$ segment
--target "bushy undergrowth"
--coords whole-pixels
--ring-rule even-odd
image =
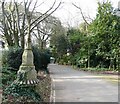
[[[37,72],[40,70],[46,71],[48,73],[47,67],[50,62],[50,54],[48,50],[45,50],[41,51],[36,47],[34,47],[32,48],[34,57],[34,62],[35,68]]]
[[[31,87],[25,87],[21,86],[18,84],[12,83],[14,84],[9,84],[11,85],[7,87],[4,91],[3,95],[4,97],[3,98],[3,102],[13,102],[11,103],[19,102],[23,102],[21,103],[28,102],[37,102],[42,101],[41,97],[40,96],[35,90],[35,88]]]
[[[27,102],[28,100],[31,101],[37,101],[35,98],[37,94],[35,92],[33,88],[24,88],[19,85],[14,83],[14,79],[15,80],[17,75],[15,71],[9,70],[8,66],[4,66],[2,69],[2,90],[3,88],[2,101],[4,103],[8,103],[13,102],[11,103],[22,102]]]
[[[13,82],[16,80],[17,75],[17,71],[18,71],[20,66],[22,62],[22,57],[23,49],[19,48],[12,48],[8,51],[4,51],[2,62],[2,84],[1,84],[3,91],[3,95],[2,97],[3,103],[8,103],[6,104],[12,103],[23,102],[21,103],[28,102],[43,102],[48,99],[49,99],[50,91],[50,83],[52,83],[48,81],[50,81],[50,76],[49,78],[41,79],[40,86],[40,92],[36,92],[36,89],[33,87],[24,87],[17,84]],[[41,70],[45,72],[45,73],[48,72],[47,67],[47,66],[50,61],[50,55],[49,51],[45,50],[44,51],[40,51],[37,47],[32,47],[32,49],[34,57],[34,63],[36,71],[39,72]]]
[[[2,84],[4,89],[4,85],[8,85],[12,83],[16,77],[16,72],[14,71],[9,70],[8,66],[4,66],[3,68],[2,66]]]
[[[8,66],[4,66],[3,68],[2,66],[2,90],[3,88],[2,101],[4,103],[9,103],[24,102],[32,102],[43,101],[40,99],[40,95],[39,94],[35,92],[34,88],[30,87],[23,87],[16,83],[14,83],[15,79],[16,79],[17,73],[15,71],[11,70],[9,70]]]
[[[37,88],[33,86],[25,87],[20,85],[14,82],[17,82],[15,81],[17,76],[16,72],[12,70],[9,70],[7,66],[5,68],[5,65],[2,69],[2,88],[3,92],[2,97],[2,103],[9,104],[9,103],[16,104],[20,102],[24,103],[31,102],[33,103],[38,102],[49,102],[50,100],[50,94],[51,86],[51,82],[49,74],[46,75],[46,77],[41,79],[39,75],[38,74],[38,78],[40,78],[40,82],[37,86]]]
[[[22,59],[23,49],[19,48],[11,48],[8,52],[7,50],[3,56],[3,64],[8,64],[9,68],[9,69],[18,71],[19,68],[22,62]],[[34,57],[34,62],[35,68],[38,73],[39,70],[43,70],[47,72],[48,72],[47,67],[50,62],[50,55],[49,51],[45,50],[46,51],[41,51],[36,47],[32,47],[32,49]]]

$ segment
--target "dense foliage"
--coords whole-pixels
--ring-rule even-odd
[[[79,28],[69,28],[67,32],[67,44],[64,45],[67,46],[67,55],[66,53],[62,54],[62,56],[59,62],[59,63],[64,64],[64,63],[67,64],[77,65],[79,67],[89,67],[87,68],[93,67],[102,68],[106,68],[110,70],[118,70],[120,65],[119,65],[120,60],[119,56],[120,52],[119,49],[120,51],[120,17],[118,17],[115,15],[114,14],[114,9],[109,1],[105,2],[98,2],[98,10],[96,16],[96,17],[90,24],[84,23],[81,24]],[[54,50],[59,48],[59,51],[61,48],[59,47],[54,47]],[[62,42],[58,43],[60,44],[62,48]],[[59,38],[57,42],[59,42],[60,41]],[[64,40],[62,41],[63,43],[64,41]],[[59,52],[61,52],[60,50]]]
[[[64,35],[66,34],[61,34],[60,36],[59,34],[55,36],[51,39],[51,48],[52,56],[54,56],[57,60],[55,61],[59,62],[63,60],[61,60],[67,52],[68,41],[66,36]]]
[[[2,98],[4,98],[3,101],[4,102],[9,102],[9,101],[13,103],[22,102],[37,102],[42,101],[40,95],[36,92],[34,88],[30,87],[23,87],[18,84],[12,83],[14,84],[11,84],[5,89],[3,95],[6,96]]]
[[[98,3],[98,12],[95,20],[90,24],[89,28],[90,34],[92,34],[93,35],[91,41],[93,43],[94,47],[93,46],[94,54],[94,55],[97,59],[100,65],[103,67],[118,69],[119,65],[119,48],[120,50],[119,46],[120,42],[119,43],[120,37],[120,17],[118,17],[114,15],[113,14],[113,9],[111,3],[107,2],[105,3]]]
[[[6,64],[4,63],[8,64],[9,68],[9,69],[14,70],[16,70],[16,72],[19,68],[22,62],[22,57],[23,49],[21,48],[12,48],[7,52],[4,53],[7,55],[4,55],[4,60],[3,58],[4,62],[3,64]],[[50,54],[48,50],[41,51],[36,47],[32,47],[34,58],[34,63],[36,71],[38,72],[39,70],[43,70],[48,72],[47,67],[47,66],[50,62]]]
[[[3,68],[2,66],[2,86],[3,92],[2,97],[3,103],[8,103],[13,102],[11,103],[22,102],[20,101],[26,102],[28,100],[34,102],[34,101],[38,101],[39,100],[40,102],[41,98],[40,100],[40,95],[37,94],[33,88],[23,88],[19,85],[14,83],[14,81],[16,78],[17,73],[15,71],[9,70],[8,66],[4,66]]]
[[[29,102],[33,103],[42,102],[49,102],[50,98],[50,94],[51,80],[49,74],[47,74],[45,78],[40,78],[42,77],[38,75],[37,77],[41,80],[37,86],[37,88],[36,88],[33,86],[29,87],[31,86],[22,86],[18,84],[17,84],[15,80],[16,80],[17,74],[15,71],[11,70],[9,70],[9,67],[4,65],[4,67],[2,67],[2,82],[1,84],[3,92],[2,95],[2,103],[7,103],[5,104],[14,103],[25,103]]]
[[[4,50],[3,54],[4,52],[2,59],[3,57],[2,63],[3,61],[2,74],[2,82],[1,84],[3,92],[2,99],[3,103],[9,103],[30,102],[43,102],[48,101],[49,103],[50,93],[50,88],[51,84],[49,75],[45,75],[47,76],[41,79],[42,76],[39,75],[39,72],[37,78],[41,80],[41,81],[37,87],[37,91],[36,88],[33,86],[22,86],[15,82],[17,81],[15,81],[17,78],[17,72],[19,68],[20,64],[21,65],[23,49],[19,48],[12,48],[8,51],[6,51]],[[45,50],[41,51],[36,47],[32,47],[33,52],[34,56],[34,62],[36,71],[44,71],[45,73],[48,72],[47,67],[47,66],[50,61],[50,54],[48,50]]]

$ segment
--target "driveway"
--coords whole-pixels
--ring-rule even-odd
[[[108,81],[102,78],[98,75],[92,74],[87,72],[74,70],[71,66],[58,65],[54,64],[51,64],[48,66],[52,80],[52,92],[51,101],[54,102],[118,102],[118,84],[116,83],[111,83]]]

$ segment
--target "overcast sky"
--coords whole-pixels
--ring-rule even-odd
[[[80,10],[73,6],[72,3],[76,4],[77,6],[81,7],[82,10],[85,16],[88,17],[88,16],[93,19],[95,18],[97,10],[97,2],[100,1],[108,1],[106,0],[56,0],[57,1],[56,5],[57,7],[57,4],[61,1],[63,2],[61,6],[51,15],[55,15],[53,16],[57,17],[61,20],[62,24],[66,26],[69,25],[74,26],[78,26],[83,20],[80,13]],[[37,11],[44,13],[45,11],[49,9],[55,0],[42,0],[38,0],[38,5],[40,5],[37,9]],[[113,5],[114,8],[117,8],[118,4],[118,1],[120,1],[120,0],[110,0]],[[20,2],[20,1],[24,1],[22,0],[14,0]],[[37,0],[33,0],[34,3]],[[12,1],[10,0],[5,0],[8,1]],[[34,5],[34,4],[35,3],[31,4]],[[27,0],[29,1],[31,0]]]
[[[100,1],[107,1],[105,0],[61,0],[63,3],[62,4],[60,7],[53,15],[57,17],[61,20],[62,24],[66,25],[77,26],[83,21],[80,13],[79,9],[75,8],[72,4],[73,3],[82,8],[82,10],[85,16],[88,17],[88,16],[93,19],[95,18],[97,10],[97,2]],[[38,10],[42,11],[46,10],[51,6],[54,1],[54,0],[42,0],[46,2],[42,4]],[[117,8],[118,4],[118,1],[120,1],[120,0],[112,0],[108,0],[111,1],[112,4],[114,8]],[[56,0],[58,3],[60,0]],[[40,4],[40,1],[38,0],[39,2]]]

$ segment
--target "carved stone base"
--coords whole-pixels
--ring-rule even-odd
[[[20,66],[20,68],[17,74],[18,74],[17,77],[17,83],[21,84],[22,85],[35,85],[39,83],[39,80],[37,78],[37,73],[35,69],[35,66]]]

